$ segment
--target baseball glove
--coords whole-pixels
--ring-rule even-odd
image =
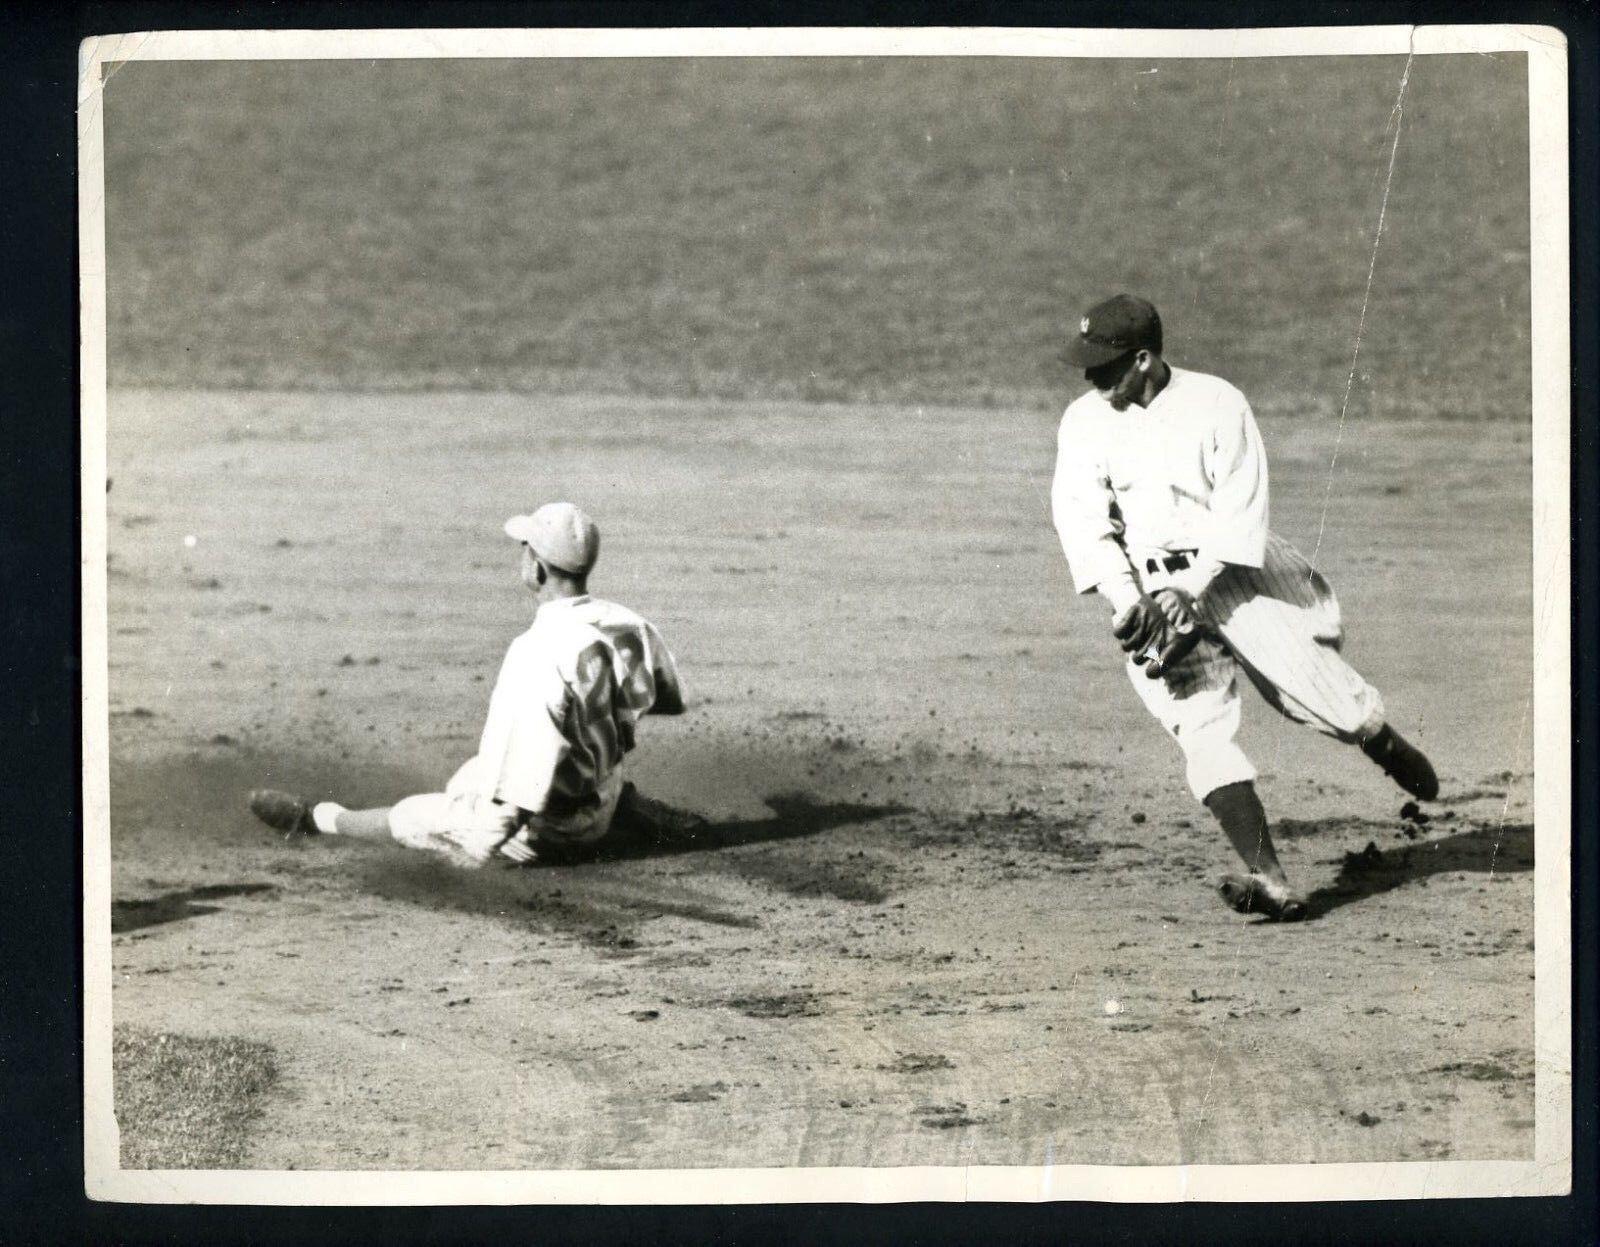
[[[1154,594],[1143,596],[1113,621],[1113,633],[1122,649],[1130,654],[1134,663],[1143,667],[1147,678],[1162,678],[1191,652],[1203,637],[1204,630],[1196,615],[1192,599],[1177,590],[1164,588]]]
[[[1141,597],[1113,620],[1112,632],[1122,650],[1131,655],[1142,654],[1159,641],[1168,629],[1169,621],[1160,604],[1148,594]]]
[[[1153,599],[1165,617],[1168,625],[1156,649],[1145,665],[1145,673],[1150,678],[1162,678],[1196,647],[1204,632],[1194,600],[1187,592],[1169,586],[1157,590],[1153,595]]]
[[[1149,657],[1143,665],[1145,676],[1153,679],[1162,678],[1188,655],[1198,644],[1203,636],[1203,629],[1196,623],[1190,622],[1172,629],[1167,633],[1159,650]]]

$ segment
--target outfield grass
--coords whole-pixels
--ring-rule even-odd
[[[1056,407],[1077,385],[1053,362],[1059,339],[1087,300],[1125,287],[1148,294],[1165,310],[1173,356],[1232,377],[1265,409],[1326,416],[1342,399],[1373,254],[1403,57],[1226,61],[914,59],[127,64],[106,89],[110,365],[114,384],[202,387],[477,389]],[[1527,418],[1529,385],[1526,59],[1512,56],[1422,57],[1412,66],[1350,414]]]
[[[251,1125],[260,1112],[260,1100],[273,1086],[279,1074],[271,1047],[233,1038],[199,1038],[118,1026],[113,1039],[115,1110],[121,1141],[121,1167],[133,1169],[228,1168],[243,1162]]]

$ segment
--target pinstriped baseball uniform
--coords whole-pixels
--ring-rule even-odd
[[[458,770],[443,793],[410,797],[395,806],[389,817],[395,839],[411,846],[447,851],[464,836],[503,834],[508,816],[514,822],[524,810],[539,837],[569,844],[590,843],[606,835],[621,791],[620,763],[633,747],[637,722],[655,704],[658,687],[678,685],[674,659],[653,625],[625,607],[587,595],[545,602],[528,630],[511,643],[493,690],[477,754]]]
[[[1099,590],[1119,610],[1136,595],[1172,585],[1196,595],[1198,614],[1211,633],[1163,679],[1151,679],[1130,659],[1127,673],[1141,699],[1177,742],[1185,755],[1188,783],[1198,799],[1227,784],[1255,779],[1255,769],[1234,740],[1240,723],[1239,670],[1281,713],[1345,742],[1364,742],[1384,725],[1380,695],[1339,655],[1342,633],[1338,604],[1329,585],[1290,544],[1268,531],[1268,470],[1259,431],[1245,396],[1221,378],[1173,367],[1167,385],[1145,406],[1118,411],[1094,390],[1069,404],[1060,425],[1052,502],[1054,520],[1077,591]]]

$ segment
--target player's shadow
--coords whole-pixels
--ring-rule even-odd
[[[763,798],[772,813],[770,818],[709,823],[701,832],[679,839],[665,841],[634,825],[616,825],[589,860],[620,860],[668,856],[813,836],[842,826],[855,825],[910,811],[908,807],[891,804],[871,804],[852,802],[821,802],[801,793],[784,793]],[[544,848],[540,856],[549,859]]]
[[[199,901],[254,894],[274,890],[275,885],[263,883],[246,884],[205,885],[169,893],[150,899],[112,901],[111,930],[115,935],[218,911],[219,906],[195,903]]]
[[[1436,875],[1459,872],[1504,874],[1530,871],[1535,860],[1532,824],[1521,823],[1502,826],[1483,826],[1442,839],[1379,850],[1374,842],[1359,852],[1346,852],[1333,882],[1315,890],[1308,897],[1308,919],[1318,919],[1342,907]]]

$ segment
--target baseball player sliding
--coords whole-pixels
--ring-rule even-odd
[[[1288,543],[1268,530],[1268,469],[1257,424],[1245,396],[1221,378],[1170,366],[1163,358],[1162,324],[1153,305],[1124,293],[1089,308],[1062,356],[1095,388],[1068,405],[1060,425],[1051,510],[1076,589],[1106,598],[1134,690],[1183,751],[1190,788],[1218,820],[1248,872],[1223,876],[1219,891],[1235,910],[1287,921],[1306,917],[1306,897],[1289,885],[1275,851],[1255,785],[1256,771],[1235,740],[1242,716],[1237,671],[1241,671],[1280,713],[1344,742],[1355,743],[1405,790],[1423,801],[1437,797],[1438,781],[1429,760],[1388,725],[1380,695],[1342,657],[1340,611],[1328,582]]]
[[[390,807],[352,811],[332,801],[315,804],[270,788],[251,793],[250,808],[260,820],[285,833],[337,835],[399,844],[442,854],[457,865],[478,866],[498,857],[509,862],[564,861],[591,854],[615,828],[624,827],[658,842],[692,842],[706,827],[705,820],[644,797],[620,777],[621,760],[634,747],[636,724],[646,714],[680,715],[685,708],[674,660],[654,626],[627,608],[589,595],[586,584],[599,552],[599,532],[591,518],[570,503],[552,503],[506,521],[505,532],[521,544],[521,578],[536,600],[534,624],[511,643],[494,687],[477,753],[456,771],[443,792],[411,796]]]

